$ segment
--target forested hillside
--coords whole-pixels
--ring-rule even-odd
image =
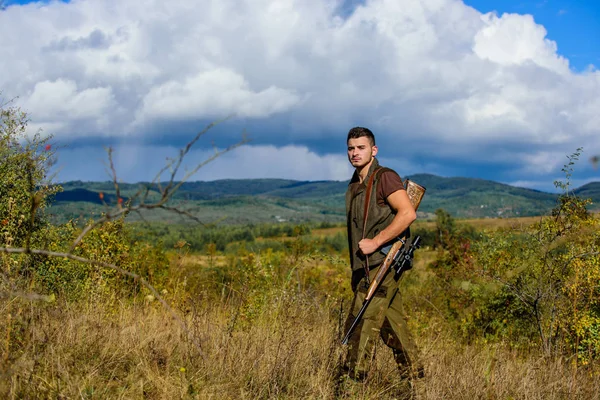
[[[286,221],[298,222],[315,221],[340,222],[344,220],[344,194],[348,182],[338,181],[299,181],[279,179],[243,179],[188,182],[183,183],[171,200],[173,204],[183,205],[200,218],[207,221],[219,220],[225,224],[281,222]],[[500,218],[543,215],[549,212],[556,203],[558,195],[504,184],[487,180],[462,177],[447,178],[428,174],[416,174],[408,178],[426,187],[427,191],[419,210],[420,218],[432,218],[436,210],[441,208],[457,218]],[[58,222],[86,215],[97,215],[103,211],[102,192],[107,205],[115,201],[114,184],[110,182],[89,182],[74,181],[61,184],[63,191],[57,193],[50,208],[50,212]],[[600,183],[594,182],[574,190],[577,195],[593,200],[590,209],[597,209],[596,204],[600,204]],[[125,200],[141,189],[149,187],[148,183],[141,182],[133,184],[120,184],[120,191]],[[148,219],[171,222],[173,216],[166,213],[154,213]],[[155,186],[149,188],[149,198],[157,198],[159,194]],[[136,220],[139,215],[130,215],[129,219]]]

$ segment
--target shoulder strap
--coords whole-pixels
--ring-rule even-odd
[[[371,198],[373,186],[374,179],[379,176],[384,172],[389,171],[393,171],[392,169],[385,167],[378,167],[373,171],[367,184],[366,194],[365,201],[364,209],[363,230],[363,239],[364,236],[367,220],[369,205]]]
[[[364,214],[362,236],[362,240],[365,237],[367,221],[369,206],[371,198],[373,183],[375,177],[382,168],[379,167],[374,170],[369,179],[367,185],[365,197],[364,208]],[[370,284],[369,275],[370,269],[369,271],[369,266],[368,255],[365,255],[365,266],[366,280],[367,284]]]
[[[374,179],[379,171],[383,168],[379,167],[378,168],[374,170],[369,179],[367,184],[365,197],[364,208],[363,230],[363,234],[362,238],[364,239],[367,221],[369,206],[371,198]]]

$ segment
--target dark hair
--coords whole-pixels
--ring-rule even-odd
[[[366,137],[370,140],[371,146],[375,146],[375,139],[374,135],[370,129],[363,127],[355,127],[350,129],[348,133],[347,140],[354,139],[362,137]]]

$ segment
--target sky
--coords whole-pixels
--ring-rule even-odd
[[[346,157],[346,134],[352,126],[368,126],[376,135],[380,162],[405,176],[421,173],[479,178],[550,192],[555,191],[553,181],[566,179],[561,170],[571,154],[583,148],[571,178],[572,188],[600,179],[600,172],[589,160],[600,151],[600,3],[591,1],[445,0],[181,0],[172,3],[161,0],[121,1],[117,0],[28,1],[0,0],[0,98],[29,112],[28,132],[50,135],[57,154],[56,180],[104,181],[110,179],[106,171],[106,147],[112,147],[118,178],[124,182],[149,181],[208,123],[220,121],[203,136],[186,156],[187,171],[246,135],[250,141],[203,166],[190,180],[277,178],[304,180],[348,180],[353,171]]]

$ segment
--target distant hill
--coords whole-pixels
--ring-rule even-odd
[[[79,202],[88,202],[96,204],[101,205],[103,204],[98,192],[78,187],[73,189],[57,193],[54,198],[54,201],[58,203]],[[115,201],[116,196],[107,194],[103,201],[110,203]]]
[[[345,217],[344,195],[348,181],[300,181],[280,179],[225,179],[227,180],[184,182],[174,196],[171,203],[185,208],[207,222],[221,220],[225,223],[252,223],[286,221],[319,221],[342,222]],[[487,180],[461,177],[449,178],[426,174],[417,174],[407,177],[427,188],[427,192],[419,208],[420,218],[431,218],[437,208],[442,208],[457,218],[471,218],[533,216],[546,214],[555,206],[558,195],[530,189],[516,187]],[[114,204],[115,190],[113,182],[92,182],[72,181],[61,184],[63,192],[57,194],[50,209],[56,220],[61,221],[81,217],[96,217],[104,210],[98,193],[103,192],[105,201]],[[592,199],[594,210],[600,202],[600,182],[593,182],[572,191],[579,196]],[[149,184],[144,182],[120,185],[121,196],[128,198]],[[175,221],[181,218],[165,212],[144,213],[143,217],[152,220]],[[157,199],[159,194],[156,188],[150,188],[148,199]],[[140,218],[132,214],[131,219]]]
[[[558,195],[530,189],[517,187],[482,179],[457,177],[453,178],[446,178],[428,174],[419,174],[408,177],[427,188],[427,192],[420,209],[425,212],[432,212],[441,207],[459,218],[508,217],[543,215],[553,208],[556,203]]]
[[[600,182],[593,182],[585,185],[579,188],[573,190],[573,193],[583,198],[598,199],[600,198]]]

